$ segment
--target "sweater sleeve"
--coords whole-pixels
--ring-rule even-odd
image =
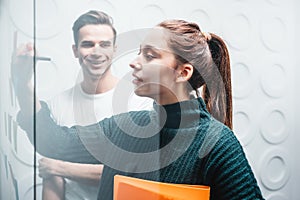
[[[225,128],[222,132],[221,136],[209,156],[210,170],[209,174],[210,174],[212,182],[211,183],[211,199],[224,200],[228,199],[233,200],[238,200],[242,199],[245,200],[264,199],[259,188],[256,180],[242,147],[237,139],[234,134],[230,130]]]
[[[103,127],[104,122],[100,122],[96,124],[92,125],[86,127],[74,126],[70,128],[58,126],[51,117],[49,108],[45,102],[41,102],[42,107],[40,111],[30,117],[21,112],[18,113],[17,120],[21,128],[26,131],[28,137],[30,141],[35,147],[37,152],[38,152],[42,155],[52,158],[71,162],[84,163],[89,163],[93,164],[100,163],[98,159],[93,156],[92,150],[98,148],[96,147],[100,144],[96,141],[100,140],[101,135],[105,135],[100,132],[96,132],[96,130],[104,130],[98,127]],[[91,131],[95,134],[88,135]],[[35,125],[33,122],[35,119]]]

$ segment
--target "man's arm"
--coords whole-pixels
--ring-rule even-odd
[[[39,160],[39,176],[43,178],[47,178],[50,176],[59,176],[70,179],[75,181],[80,182],[87,184],[98,185],[102,174],[103,169],[103,165],[99,164],[88,164],[74,163],[58,160],[47,158],[43,158]]]
[[[65,183],[63,178],[62,177],[54,176],[50,176],[52,177],[44,178],[43,180],[42,195],[42,199],[45,200],[64,200],[65,198]]]

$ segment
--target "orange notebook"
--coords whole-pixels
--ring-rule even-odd
[[[124,176],[116,175],[114,178],[114,200],[209,200],[210,190],[210,186],[196,185],[176,184],[168,183],[164,183],[146,180]]]

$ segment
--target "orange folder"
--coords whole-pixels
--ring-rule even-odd
[[[209,200],[210,188],[209,186],[197,185],[178,184],[157,182],[124,176],[119,175],[115,175],[114,180],[114,200]]]

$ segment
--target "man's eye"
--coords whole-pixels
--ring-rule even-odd
[[[105,48],[106,47],[110,47],[111,45],[111,43],[109,42],[104,42],[100,44],[100,46]]]
[[[91,43],[83,43],[82,42],[81,47],[88,48],[93,47],[95,45]]]

